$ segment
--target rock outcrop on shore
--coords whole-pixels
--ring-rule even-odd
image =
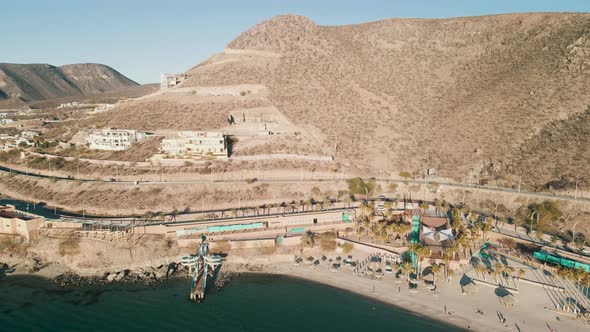
[[[169,279],[187,276],[184,269],[182,269],[178,263],[171,263],[168,265],[162,265],[155,267],[150,266],[141,268],[120,270],[116,271],[105,271],[101,276],[97,275],[91,276],[82,276],[74,272],[69,271],[52,278],[51,281],[61,286],[75,286],[96,285],[114,283],[135,283],[154,284]]]

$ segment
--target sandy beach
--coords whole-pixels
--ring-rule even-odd
[[[427,317],[453,324],[462,329],[478,331],[553,331],[587,331],[589,327],[586,322],[559,315],[547,309],[552,307],[550,298],[542,287],[518,281],[518,293],[514,293],[515,307],[506,306],[499,301],[495,287],[478,285],[478,295],[463,295],[460,282],[465,272],[472,273],[469,266],[465,271],[458,271],[449,282],[441,276],[437,279],[437,289],[436,294],[419,281],[417,290],[410,290],[405,274],[396,279],[395,273],[385,273],[380,281],[357,276],[353,274],[350,267],[344,265],[336,272],[332,272],[328,261],[323,261],[316,267],[303,263],[295,266],[294,259],[296,255],[303,257],[313,256],[318,259],[323,255],[333,259],[344,254],[333,251],[323,252],[319,248],[307,249],[301,255],[300,248],[296,246],[279,248],[268,252],[264,249],[247,249],[228,252],[221,268],[221,272],[236,272],[278,274],[304,279],[338,288],[380,301],[391,304]],[[166,272],[164,267],[173,262],[177,262],[187,249],[178,248],[154,257],[151,250],[149,245],[133,251],[133,257],[129,256],[129,249],[86,241],[83,244],[85,254],[73,260],[56,259],[56,255],[49,255],[55,244],[47,243],[41,245],[48,264],[32,275],[51,278],[68,271],[87,277],[95,276],[104,277],[105,273],[116,273],[128,269],[141,273],[148,271],[153,274],[158,274],[158,279],[165,278]],[[0,261],[5,262],[16,270],[13,274],[29,274],[34,262],[16,255],[12,257],[0,257]],[[103,266],[83,264],[88,261],[85,257],[98,257],[95,252],[103,252],[109,259],[108,264]],[[353,260],[362,260],[368,257],[369,252],[356,248],[351,253]],[[431,275],[424,278],[431,280]]]
[[[224,271],[277,274],[300,278],[324,284],[397,306],[424,316],[452,324],[464,330],[487,331],[588,331],[589,326],[582,321],[560,316],[546,309],[548,300],[542,288],[524,283],[519,284],[519,293],[515,295],[517,303],[515,307],[507,307],[499,301],[494,288],[479,286],[479,295],[462,295],[460,283],[461,273],[448,282],[441,277],[437,281],[437,294],[435,295],[420,282],[417,290],[410,291],[405,275],[396,280],[394,273],[387,274],[380,280],[373,280],[363,277],[355,276],[349,268],[344,265],[338,272],[332,272],[327,262],[315,267],[303,263],[297,266],[293,264],[293,255],[277,255],[270,257],[245,258],[230,255],[222,268]],[[353,252],[353,256],[358,259],[367,255],[362,252]],[[310,251],[303,255],[321,257],[320,253]],[[506,320],[501,323],[501,316]]]

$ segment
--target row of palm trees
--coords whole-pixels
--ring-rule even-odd
[[[579,286],[582,286],[586,288],[586,293],[588,293],[588,289],[590,286],[590,271],[587,271],[582,268],[571,268],[563,266],[559,266],[557,269],[557,274],[561,277],[565,279],[577,282]]]
[[[507,278],[511,277],[512,278],[516,277],[518,279],[522,278],[526,274],[525,270],[521,268],[517,270],[513,267],[505,265],[500,262],[495,262],[490,268],[485,264],[478,264],[475,268],[476,272],[482,275],[485,281],[486,279],[486,274],[492,275],[495,277],[503,276],[501,277]]]

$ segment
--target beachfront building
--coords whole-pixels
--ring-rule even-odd
[[[227,144],[226,136],[223,133],[215,132],[181,131],[176,137],[166,138],[162,140],[161,147],[162,153],[175,157],[186,158],[192,158],[205,156],[228,157]]]
[[[429,248],[431,254],[430,259],[439,260],[443,259],[445,251],[453,245],[454,241],[453,231],[448,218],[447,217],[433,216],[421,216],[420,220],[421,224],[420,242]]]
[[[161,85],[160,88],[161,90],[165,90],[171,87],[173,87],[181,83],[185,80],[186,80],[187,76],[186,74],[180,74],[162,73],[160,77],[160,81]]]
[[[0,205],[0,233],[2,234],[19,235],[25,237],[26,239],[30,239],[31,233],[38,230],[43,227],[45,223],[45,219],[39,216],[17,210],[14,205]]]
[[[114,151],[120,151],[125,150],[130,147],[134,143],[139,142],[145,138],[146,134],[135,130],[117,129],[103,129],[101,130],[96,130],[89,132],[86,141],[90,149]]]
[[[180,222],[156,225],[151,225],[136,228],[135,232],[153,234],[163,234],[169,237],[177,237],[196,236],[202,234],[213,236],[217,239],[226,237],[235,239],[254,238],[272,238],[285,235],[299,235],[308,230],[319,230],[342,229],[350,227],[354,217],[355,211],[351,209],[335,209],[323,211],[296,213],[287,213],[263,216],[241,217],[237,218],[228,214],[222,219],[216,219],[205,221]]]

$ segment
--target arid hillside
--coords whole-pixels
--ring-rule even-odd
[[[504,176],[522,176],[525,185],[542,186],[557,178],[560,165],[572,165],[573,158],[589,161],[590,157],[573,144],[560,144],[563,150],[550,152],[542,142],[547,131],[560,126],[569,130],[588,124],[588,116],[581,115],[590,102],[590,14],[564,14],[538,13],[442,19],[393,19],[348,26],[320,26],[304,17],[290,15],[277,17],[257,25],[236,38],[225,50],[187,71],[188,79],[175,89],[179,92],[206,87],[222,87],[242,85],[258,85],[266,88],[259,105],[245,104],[243,108],[272,105],[296,128],[303,128],[301,137],[310,132],[316,133],[312,142],[324,151],[329,150],[336,160],[360,166],[370,173],[409,171],[420,175],[428,168],[434,168],[438,175],[465,181],[505,181]],[[184,93],[154,95],[111,112],[108,125],[140,126],[149,129],[159,126],[186,129],[194,124],[195,129],[201,129],[205,123],[213,129],[222,127],[228,113],[239,107],[234,96],[228,99],[227,107],[222,103],[206,104],[198,93],[192,92],[192,96],[173,101]],[[589,174],[586,162],[581,162],[567,173],[574,177]],[[513,172],[481,172],[500,163]],[[537,163],[525,163],[531,154],[543,159]],[[568,139],[567,135],[556,133],[555,140]],[[256,99],[248,94],[243,101]]]
[[[137,83],[129,79],[110,67],[99,64],[75,64],[58,67],[46,64],[18,64],[0,63],[0,99],[12,99],[26,102],[77,96],[94,95],[124,87],[137,86]]]

